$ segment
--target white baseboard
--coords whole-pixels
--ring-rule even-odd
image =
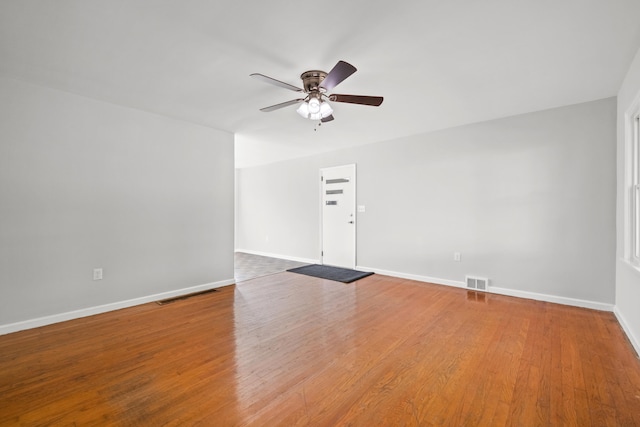
[[[551,295],[530,292],[489,286],[488,292],[504,295],[555,303],[610,312],[614,311],[614,305],[610,304]],[[425,282],[450,286],[461,288],[466,288],[465,282],[403,273],[372,268],[358,265],[357,269],[364,271],[372,271],[379,274]]]
[[[37,318],[19,322],[4,325],[0,325],[0,335],[3,335],[15,332],[39,327],[107,312],[143,304],[150,302],[166,299],[188,294],[226,286],[235,283],[234,279],[225,280],[181,289],[147,296],[93,307]]]
[[[310,264],[319,264],[321,260],[317,259],[313,259],[296,257],[286,255],[270,253],[263,252],[244,249],[236,249],[235,252],[239,252],[254,255],[269,257],[282,259],[292,261]]]
[[[489,286],[488,291],[494,293],[505,295],[554,303],[602,311],[613,312],[615,306],[611,304],[592,301],[544,294],[530,292]]]
[[[450,286],[464,288],[465,284],[464,282],[418,275],[398,272],[378,269],[362,266],[357,266],[356,269],[362,271],[369,271],[373,272],[377,274],[385,275],[393,277],[401,278],[425,282]]]
[[[628,323],[622,314],[616,306],[614,309],[614,313],[618,321],[622,328],[635,350],[638,357],[640,357],[640,339],[637,337],[635,337]]]

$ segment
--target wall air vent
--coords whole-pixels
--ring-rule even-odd
[[[473,276],[465,276],[465,281],[467,289],[483,291],[487,291],[489,284],[489,278],[484,278]]]

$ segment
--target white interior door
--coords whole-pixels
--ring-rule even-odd
[[[343,166],[321,169],[322,213],[322,249],[321,256],[323,264],[354,269],[356,264],[356,164]]]

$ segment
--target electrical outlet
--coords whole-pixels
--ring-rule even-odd
[[[103,279],[103,269],[101,268],[96,268],[94,269],[93,270],[93,279],[94,281]]]
[[[461,261],[461,253],[459,252],[454,252],[454,261],[459,262]]]

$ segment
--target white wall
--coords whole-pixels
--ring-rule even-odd
[[[442,283],[463,281],[466,273],[488,277],[495,287],[609,305],[614,304],[615,258],[615,127],[616,107],[614,98],[465,126],[271,165],[242,169],[238,173],[238,249],[318,260],[319,240],[319,193],[318,170],[323,167],[356,163],[358,168],[358,204],[366,206],[366,212],[358,215],[358,267],[440,279]],[[462,262],[453,262],[453,251],[462,252]]]
[[[319,181],[318,158],[313,157],[295,161],[289,161],[261,167],[238,169],[236,174],[237,200],[236,223],[236,249],[276,255],[281,257],[314,260],[318,259],[319,207]]]
[[[640,354],[640,312],[638,308],[640,301],[640,271],[629,264],[625,259],[625,212],[627,208],[625,201],[626,186],[625,181],[625,114],[633,102],[640,94],[640,51],[639,49],[618,94],[618,101],[617,106],[618,110],[617,163],[617,218],[616,273],[616,313],[627,334]]]
[[[228,133],[21,82],[2,78],[0,82],[0,326],[135,299],[233,279],[233,135]],[[104,268],[104,281],[92,281],[92,270],[96,267]]]

